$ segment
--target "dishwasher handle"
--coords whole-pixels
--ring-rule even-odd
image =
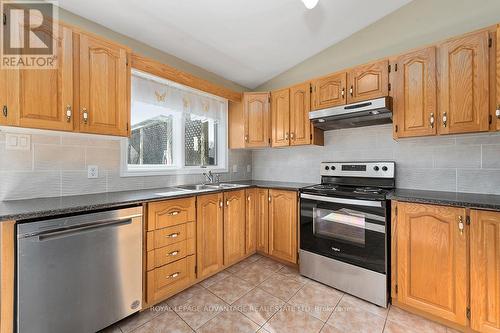
[[[105,221],[101,221],[98,223],[93,223],[83,224],[72,227],[66,228],[62,228],[44,232],[31,236],[33,237],[37,237],[39,241],[44,241],[49,240],[55,238],[64,237],[78,234],[87,231],[101,229],[109,227],[120,226],[127,225],[132,223],[132,217],[127,217],[117,220],[116,219]]]

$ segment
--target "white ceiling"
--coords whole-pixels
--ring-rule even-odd
[[[399,8],[412,0],[321,0],[316,8],[308,11],[300,0],[120,0],[59,0],[59,5],[72,12],[203,68],[248,88],[252,89],[317,53],[349,36]]]

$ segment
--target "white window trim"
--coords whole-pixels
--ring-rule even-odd
[[[218,132],[218,138],[219,146],[217,150],[217,157],[218,165],[212,166],[180,166],[176,165],[172,166],[156,165],[144,165],[132,166],[128,165],[128,138],[122,138],[120,145],[120,177],[155,176],[175,175],[202,174],[209,171],[224,173],[228,173],[228,154],[229,156],[228,143],[229,129],[228,100],[196,89],[185,86],[166,80],[173,86],[189,91],[214,98],[224,103],[226,112],[225,123],[223,126],[224,130]],[[184,151],[182,148],[182,162],[184,165]],[[184,132],[184,128],[182,128],[182,133]]]

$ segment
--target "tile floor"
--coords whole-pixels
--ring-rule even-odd
[[[453,330],[396,308],[384,309],[299,275],[297,271],[270,259],[259,255],[254,255],[201,282],[146,311],[133,315],[101,332],[106,333],[147,333],[218,332],[306,333],[320,332],[351,333],[355,332],[386,333],[433,333],[449,333]]]

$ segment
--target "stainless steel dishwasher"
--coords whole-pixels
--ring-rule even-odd
[[[17,228],[17,332],[26,333],[40,333],[95,332],[141,309],[142,289],[142,207],[129,208],[19,224]]]

